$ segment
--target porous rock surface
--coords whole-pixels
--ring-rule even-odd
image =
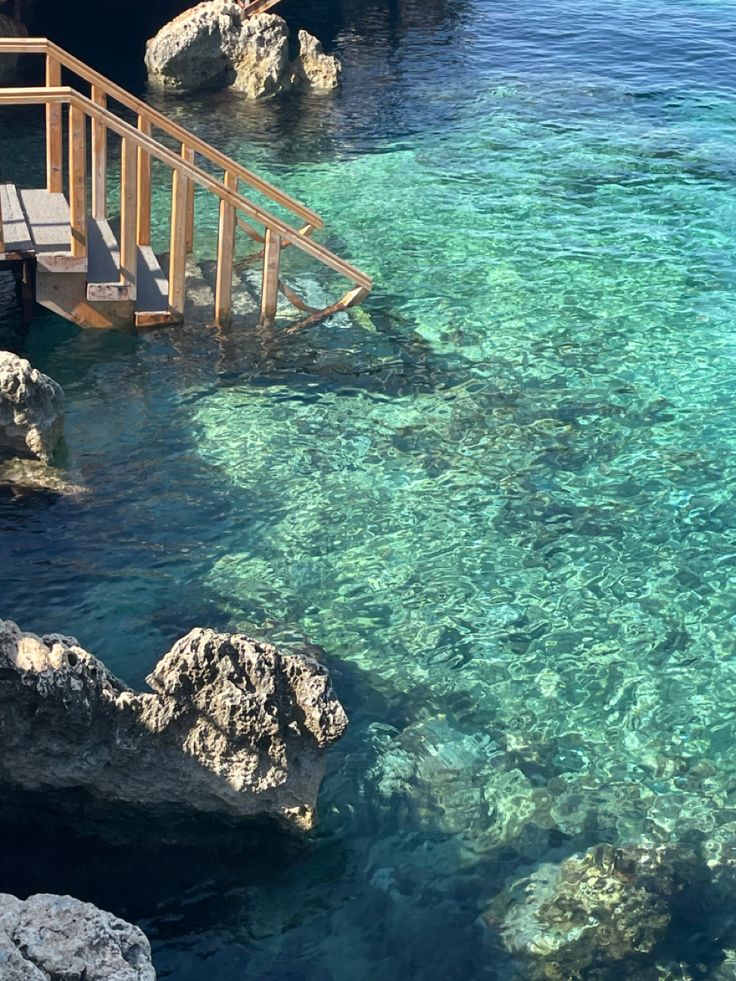
[[[67,896],[41,894],[33,895],[23,902],[13,896],[0,893],[0,978],[4,981],[129,981],[155,981],[156,974],[151,961],[151,951],[149,941],[140,929],[92,905]]]
[[[11,621],[0,621],[0,783],[29,789],[82,788],[99,797],[151,809],[209,812],[231,817],[274,818],[301,831],[313,827],[317,794],[324,770],[324,751],[344,733],[348,717],[334,694],[327,669],[306,655],[282,653],[272,646],[246,637],[195,628],[160,660],[147,680],[153,693],[137,693],[129,689],[71,636],[27,634]]]
[[[0,12],[0,37],[28,37],[28,30],[22,22]],[[0,54],[0,85],[4,85],[15,80],[17,72],[18,55],[12,54]]]
[[[324,53],[321,42],[304,30],[299,30],[300,54],[294,65],[297,78],[305,85],[314,89],[331,90],[338,86],[341,78],[342,68],[340,61],[333,55],[328,55]]]
[[[650,954],[667,931],[671,917],[670,900],[678,888],[680,872],[668,848],[638,845],[617,847],[605,844],[568,858],[559,864],[545,863],[528,877],[516,883],[492,904],[486,919],[499,928],[505,946],[523,965],[524,977],[531,979],[576,979],[601,966],[620,964],[618,977],[627,977],[644,955]]]
[[[27,457],[48,461],[63,433],[64,413],[64,399],[61,387],[52,379],[31,366],[28,361],[10,352],[0,350],[0,457]]]
[[[279,16],[267,12],[248,17],[242,7],[230,0],[207,0],[181,14],[163,27],[147,44],[145,59],[150,83],[158,87],[176,90],[218,89],[230,86],[253,99],[268,97],[300,87],[333,88],[340,82],[340,66],[336,57],[323,54],[320,42],[304,31],[300,32],[300,55],[293,64],[289,60],[289,31],[286,22]]]

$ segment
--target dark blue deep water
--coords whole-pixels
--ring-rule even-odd
[[[0,864],[0,889],[70,891],[138,921],[152,938],[159,976],[176,981],[461,981],[526,977],[507,950],[499,922],[482,915],[510,882],[599,843],[696,848],[706,880],[736,837],[736,2],[732,0],[387,0],[298,4],[287,0],[283,13],[317,31],[345,62],[345,84],[337,95],[297,97],[254,107],[232,93],[156,102],[192,128],[322,212],[330,245],[375,276],[377,288],[363,310],[298,335],[263,335],[243,321],[224,332],[198,324],[136,336],[80,330],[42,314],[24,334],[12,307],[0,315],[0,339],[64,385],[68,406],[65,447],[56,462],[66,479],[87,489],[83,496],[0,496],[0,612],[31,631],[71,633],[129,683],[139,685],[162,652],[194,625],[247,630],[285,645],[322,646],[352,723],[348,735],[331,753],[317,830],[304,844],[256,847],[98,848],[92,861],[83,841],[19,842]],[[714,913],[691,882],[658,948],[640,958],[643,974],[609,963],[587,978],[736,978],[736,893],[723,895]],[[32,184],[39,151],[30,118],[2,116],[2,174]],[[318,269],[285,253],[288,277],[317,299],[338,286]],[[216,216],[201,201],[197,249],[212,253]],[[85,56],[132,85],[138,72],[91,48]],[[157,198],[160,245],[166,245],[166,189]]]

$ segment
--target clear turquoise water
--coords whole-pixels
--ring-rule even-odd
[[[306,200],[327,218],[329,243],[375,276],[378,286],[363,315],[334,320],[298,337],[263,337],[241,324],[224,333],[197,326],[134,337],[83,332],[44,316],[23,336],[7,313],[1,339],[62,382],[69,402],[63,469],[90,490],[81,500],[0,500],[2,611],[31,630],[70,632],[135,685],[173,641],[196,623],[255,631],[285,645],[308,641],[324,648],[352,722],[348,737],[331,753],[318,830],[297,856],[228,861],[180,856],[144,886],[127,881],[123,861],[111,853],[101,859],[127,883],[118,911],[136,917],[151,934],[160,976],[181,981],[510,978],[515,969],[477,917],[510,878],[599,841],[701,841],[706,856],[736,833],[736,650],[736,415],[736,165],[736,3],[669,0],[417,3],[389,7],[337,5],[310,14],[345,59],[346,83],[340,95],[250,108],[229,94],[164,105],[194,128]],[[695,908],[661,963],[677,957],[695,977],[714,977],[724,944]],[[29,130],[20,128],[3,145],[3,167],[35,161]],[[291,278],[316,297],[337,285],[291,255]],[[114,896],[101,871],[77,877],[89,898]],[[197,229],[201,250],[212,244],[215,216],[203,210]]]

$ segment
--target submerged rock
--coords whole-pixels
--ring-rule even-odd
[[[53,379],[33,368],[28,361],[10,352],[0,350],[0,457],[33,457],[47,462],[63,434],[64,410],[63,390]]]
[[[624,977],[624,967],[633,969],[639,959],[650,953],[664,936],[670,923],[670,901],[679,886],[679,874],[669,850],[663,847],[632,846],[616,847],[605,844],[570,857],[558,865],[545,863],[527,878],[515,884],[493,903],[487,915],[488,921],[498,925],[505,945],[524,965],[525,977],[532,979],[574,979],[586,976],[589,969],[613,966],[617,977]]]
[[[184,637],[160,660],[147,680],[154,693],[137,693],[127,688],[73,638],[56,635],[41,637],[22,631],[11,621],[0,621],[0,783],[30,790],[49,788],[83,788],[98,797],[150,809],[199,811],[234,817],[270,817],[302,831],[313,827],[317,794],[324,770],[324,750],[344,733],[348,717],[334,694],[327,669],[309,657],[281,653],[274,647],[246,637],[197,628]]]
[[[0,37],[28,37],[28,31],[25,25],[20,21],[0,13]],[[12,54],[0,54],[0,85],[4,85],[15,80],[17,73],[18,55]]]
[[[341,62],[335,56],[325,54],[320,41],[304,30],[299,30],[300,53],[294,65],[296,75],[303,85],[317,89],[326,90],[331,90],[339,86],[342,70]]]
[[[0,977],[5,981],[76,981],[155,981],[156,973],[152,965],[149,941],[140,929],[92,905],[67,896],[40,894],[31,896],[24,902],[10,895],[0,893]]]
[[[229,0],[207,0],[181,14],[162,28],[147,44],[145,59],[150,84],[176,90],[218,89],[230,86],[254,99],[272,96],[304,85],[323,89],[335,87],[339,82],[340,66],[336,57],[323,54],[319,41],[302,31],[300,36],[301,54],[293,66],[289,60],[289,31],[286,22],[275,14],[265,13],[248,17],[241,6]]]

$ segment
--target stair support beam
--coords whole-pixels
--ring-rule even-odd
[[[103,121],[92,117],[91,124],[92,158],[92,217],[97,220],[105,220],[107,216],[107,128]],[[96,86],[92,86],[91,93],[92,103],[106,109],[107,101],[105,93]]]
[[[69,204],[71,237],[70,252],[73,257],[87,257],[87,193],[86,126],[86,118],[84,112],[72,103],[69,108]]]
[[[175,169],[172,181],[172,196],[170,230],[169,281],[169,306],[172,313],[183,319],[185,306],[186,257],[187,222],[186,218],[187,204],[187,178]]]
[[[52,193],[62,193],[62,105],[57,103],[48,103],[45,110],[46,120],[46,172],[47,190]],[[45,81],[46,87],[59,87],[61,83],[61,65],[59,61],[50,55],[46,55]]]
[[[137,164],[137,241],[140,246],[150,246],[151,238],[151,157],[147,151],[139,146]],[[146,136],[151,136],[151,124],[148,118],[139,114],[137,127],[139,132]]]
[[[272,324],[275,319],[277,306],[279,286],[280,257],[282,244],[280,235],[267,227],[265,234],[261,306],[261,323]]]
[[[221,326],[228,326],[232,317],[232,289],[236,217],[235,208],[222,199],[220,202],[215,295],[215,322]],[[223,182],[230,189],[237,191],[238,180],[236,174],[225,172]]]
[[[138,190],[137,171],[137,148],[129,139],[123,138],[121,142],[121,181],[120,196],[121,208],[120,231],[120,284],[126,291],[127,299],[134,299],[136,294],[137,264],[137,194]]]

